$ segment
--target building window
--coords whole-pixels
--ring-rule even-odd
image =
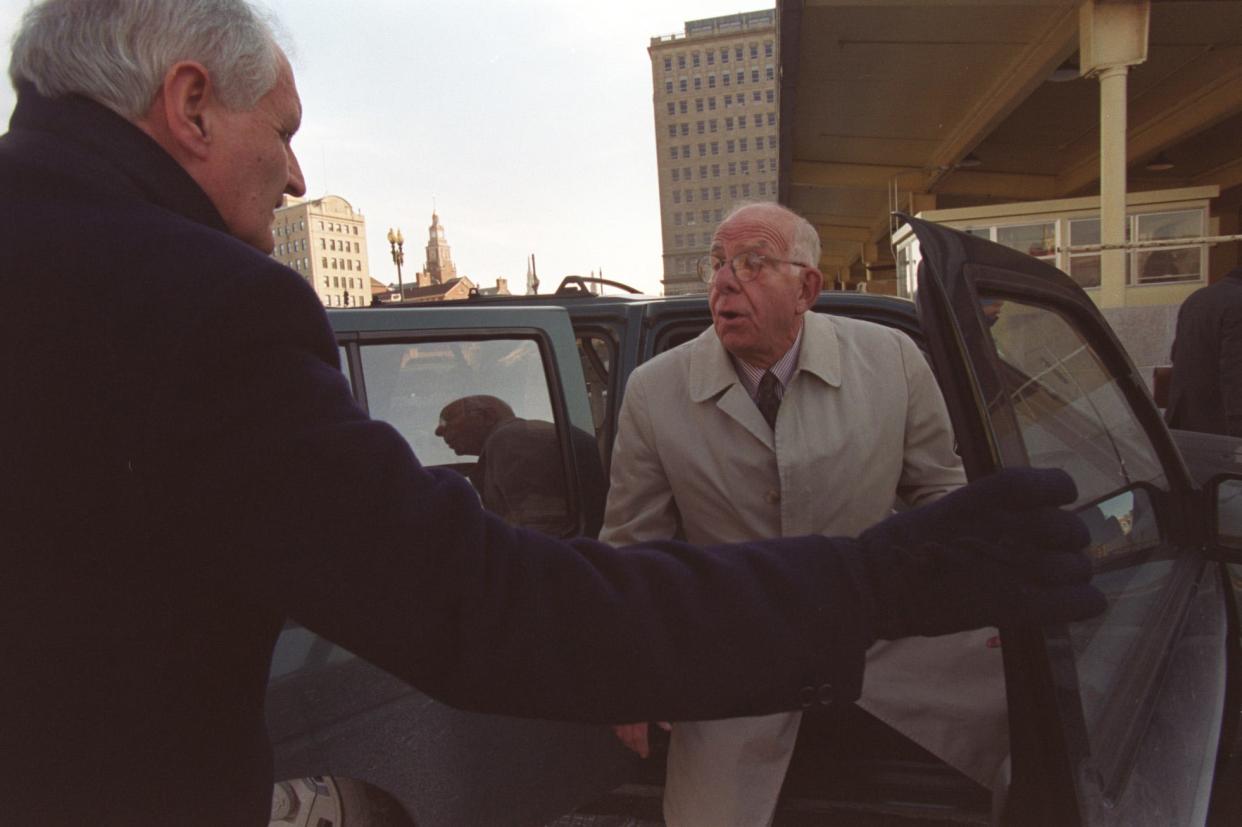
[[[676,160],[678,157],[678,147],[674,145],[669,147],[670,153],[670,158]]]
[[[691,189],[686,189],[684,192],[684,199],[687,204],[693,203],[694,199],[694,191]]]
[[[730,94],[725,94],[724,97],[724,107],[727,109],[732,107],[733,101],[733,96]]]
[[[712,155],[719,155],[719,141],[712,141],[710,147]]]
[[[682,222],[682,212],[674,212],[674,226],[681,226]]]
[[[740,85],[744,84],[745,80],[745,70],[738,70],[736,74],[736,84]]]
[[[751,187],[750,183],[742,183],[742,197],[746,198],[751,196]]]
[[[708,187],[701,187],[699,193],[700,201],[708,201],[710,192]],[[708,212],[704,211],[704,220],[706,220],[707,213]]]
[[[750,170],[749,167],[749,161],[744,160],[740,162],[740,171],[742,175],[749,175]]]
[[[693,68],[698,68],[700,65],[700,53],[694,51],[691,55],[691,64]]]
[[[766,172],[766,158],[760,158],[757,162],[757,171],[761,173]]]
[[[774,51],[774,45],[772,41],[765,41],[764,46],[764,51],[765,57],[773,57]]]
[[[678,103],[679,114],[687,114],[688,110],[688,101],[683,100]]]
[[[774,66],[767,66],[765,70],[765,76],[767,80],[774,80]]]
[[[678,168],[673,168],[671,171],[671,179],[675,182],[679,181],[680,173]]]
[[[665,82],[665,90],[666,94],[673,94],[673,82],[670,80]]]
[[[710,66],[714,65],[715,61],[715,52],[710,50],[706,54],[706,65]]]
[[[743,47],[739,45],[740,46],[735,47],[734,57],[737,62],[741,62],[743,59]]]
[[[739,146],[739,151],[744,152],[748,151],[748,138],[743,137],[738,140]],[[744,164],[747,162],[743,162]]]
[[[721,80],[722,86],[727,87],[731,86],[731,75],[726,72],[721,74]]]
[[[718,178],[720,174],[720,164],[711,164],[711,177]],[[717,154],[714,151],[713,154]]]
[[[755,114],[753,117],[753,126],[757,128],[763,125],[763,114]]]
[[[770,126],[775,127],[776,123],[776,113],[770,111],[767,115],[767,125]]]
[[[712,89],[716,88],[716,76],[713,74],[708,76],[708,88]]]
[[[712,234],[708,232],[701,233],[700,242],[705,249],[710,246],[712,238]]]
[[[668,131],[670,137],[676,137],[677,128],[677,124],[669,124]]]
[[[701,213],[701,219],[702,223],[706,224],[710,222],[711,218],[711,210],[703,210]]]
[[[699,176],[700,180],[707,178],[707,165],[700,165],[699,170]]]
[[[777,138],[774,134],[768,137],[768,148],[773,150],[777,149]]]
[[[719,201],[722,197],[722,189],[719,185],[712,188],[712,200]]]
[[[758,191],[759,195],[767,195],[767,184],[764,180],[758,183]]]
[[[678,80],[678,87],[679,91],[683,93],[688,91],[688,83],[687,78],[683,77]]]
[[[736,162],[728,162],[728,175],[733,176],[737,174],[737,166]]]
[[[775,90],[768,90],[766,93],[766,101],[769,103],[775,103]]]
[[[323,256],[322,261],[322,267],[326,269],[328,266],[328,258]]]
[[[702,88],[702,80],[701,76],[695,76],[693,79],[693,87],[695,91],[700,91]]]
[[[717,119],[711,119],[708,123],[709,132],[713,133],[717,132],[718,124]]]
[[[735,140],[727,140],[726,143],[726,150],[729,154],[735,152]]]
[[[680,126],[680,132],[683,137],[687,137],[689,134],[689,123],[682,123]]]
[[[667,115],[671,116],[676,114],[676,104],[671,101],[667,103]]]
[[[683,246],[683,242],[684,236],[681,234],[675,234],[674,239],[674,248],[680,248]]]
[[[1141,249],[1134,252],[1131,270],[1137,284],[1148,284],[1193,281],[1201,281],[1203,272],[1203,247],[1199,245]],[[1138,214],[1132,217],[1135,240],[1142,242],[1203,236],[1204,230],[1204,212],[1200,209],[1169,212]]]
[[[700,120],[696,122],[696,134],[702,135],[705,131],[705,122]]]
[[[749,54],[751,60],[757,60],[759,55],[758,54],[758,43],[751,43],[749,46]]]
[[[722,48],[720,51],[720,59],[722,63],[729,63],[729,50],[726,48]]]
[[[716,97],[712,97],[708,99],[708,107],[709,111],[716,111]]]
[[[664,71],[668,72],[672,71],[672,61],[670,57],[664,57],[663,61]]]
[[[738,189],[737,185],[730,185],[729,189],[729,193],[730,199],[735,200],[738,198]]]
[[[687,144],[682,146],[681,157],[684,159],[688,159],[690,156],[691,148],[689,144]]]
[[[673,204],[681,204],[681,191],[676,189],[673,193]]]
[[[707,147],[706,143],[698,143],[698,157],[705,157],[707,153]]]
[[[702,98],[700,98],[695,100],[695,111],[700,113],[704,111],[704,102]]]
[[[734,117],[725,117],[725,127],[726,131],[732,131],[734,128]]]
[[[678,69],[684,70],[686,67],[686,58],[684,54],[679,54],[676,56]]]

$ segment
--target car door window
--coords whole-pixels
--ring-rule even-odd
[[[556,535],[573,534],[577,525],[566,484],[566,462],[552,406],[544,360],[535,339],[495,339],[427,340],[362,344],[360,353],[370,415],[397,428],[424,465],[450,468],[469,479],[485,507],[514,524]],[[592,451],[596,450],[593,435],[583,434]]]
[[[1178,613],[1173,610],[1193,581],[1193,566],[1179,567],[1177,550],[1162,539],[1160,505],[1167,497],[1169,484],[1156,449],[1113,374],[1090,343],[1055,309],[980,292],[983,316],[995,355],[1002,392],[991,401],[989,414],[997,440],[1021,443],[1031,466],[1064,468],[1075,480],[1079,492],[1075,506],[1091,533],[1089,552],[1097,572],[1094,581],[1108,597],[1109,610],[1099,618],[1068,626],[1068,638],[1073,654],[1081,716],[1088,743],[1090,773],[1107,796],[1121,789],[1160,674],[1161,647],[1175,631]]]

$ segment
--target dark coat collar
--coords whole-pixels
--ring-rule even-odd
[[[134,195],[211,228],[227,233],[228,228],[209,198],[184,169],[151,137],[131,123],[102,105],[76,94],[54,99],[41,96],[29,82],[21,81],[17,84],[18,100],[10,122],[10,138],[45,145],[49,135],[58,139],[48,152],[57,154],[57,166],[65,172],[79,171],[105,186]],[[64,157],[66,152],[72,152],[73,158]]]

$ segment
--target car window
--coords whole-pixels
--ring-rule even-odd
[[[1067,627],[1080,706],[1070,718],[1081,716],[1089,748],[1090,772],[1105,791],[1121,789],[1161,669],[1163,643],[1173,634],[1176,618],[1168,609],[1188,580],[1175,548],[1163,540],[1161,506],[1170,488],[1158,454],[1113,375],[1090,343],[1056,309],[981,294],[983,319],[996,354],[1003,393],[990,402],[990,418],[998,441],[1015,440],[1023,446],[1031,466],[1060,467],[1073,475],[1078,488],[1077,510],[1091,533],[1089,551],[1097,574],[1093,582],[1106,593],[1110,609],[1101,617]]]
[[[341,370],[344,374],[347,380],[353,385],[348,358],[347,348],[343,345],[338,345],[338,356]]]
[[[576,342],[586,384],[586,389],[594,427],[598,454],[604,470],[608,469],[611,450],[611,417],[612,383],[615,346],[613,339],[602,331],[586,331],[578,330]]]
[[[537,340],[511,339],[426,340],[361,344],[360,354],[370,416],[389,423],[401,433],[424,465],[450,468],[470,480],[485,507],[514,524],[556,535],[574,534],[577,524],[565,480],[566,460],[552,406],[544,360]],[[579,444],[584,436],[590,451],[597,451],[593,435],[574,433]]]

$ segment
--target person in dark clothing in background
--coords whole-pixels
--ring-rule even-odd
[[[1242,267],[1236,267],[1215,283],[1196,291],[1187,298],[1179,310],[1174,344],[1166,420],[1169,426],[1178,429],[1242,437]]]
[[[1082,522],[1057,506],[1074,501],[1074,483],[1060,471],[1004,472],[872,527],[855,539],[814,536],[705,548],[667,541],[618,550],[593,540],[562,541],[510,526],[486,511],[463,476],[422,467],[397,431],[368,417],[351,395],[323,307],[300,275],[271,259],[273,213],[284,193],[301,195],[306,187],[290,143],[303,115],[292,72],[269,28],[244,0],[46,0],[29,8],[14,43],[9,73],[19,96],[8,133],[0,139],[0,280],[8,312],[0,336],[0,468],[0,659],[5,671],[0,684],[0,806],[5,824],[38,825],[265,825],[272,793],[272,760],[264,720],[265,687],[274,643],[287,616],[453,706],[502,714],[599,722],[757,715],[795,707],[819,686],[846,704],[859,696],[866,648],[876,640],[1003,624],[1035,626],[1092,616],[1104,609],[1104,597],[1090,585]],[[185,803],[205,778],[214,790],[210,813]]]

